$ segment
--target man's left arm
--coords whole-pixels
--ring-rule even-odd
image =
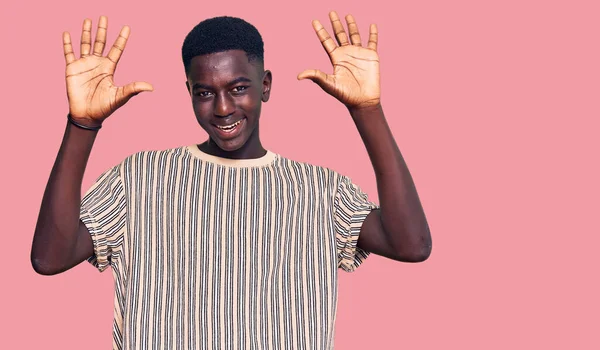
[[[428,224],[409,170],[395,141],[383,113],[381,105],[357,109],[350,109],[350,113],[365,145],[374,169],[379,196],[380,209],[373,210],[367,217],[362,226],[358,242],[358,246],[364,250],[396,260],[408,262],[418,262],[426,260],[431,252],[432,242]]]
[[[412,178],[385,118],[380,101],[379,58],[377,53],[378,35],[377,28],[373,23],[370,27],[367,47],[362,47],[360,35],[354,18],[350,15],[345,17],[348,28],[347,35],[336,11],[329,14],[337,42],[337,45],[319,21],[313,21],[313,27],[333,65],[333,74],[326,74],[318,70],[306,70],[298,75],[298,79],[309,79],[315,82],[325,91],[346,105],[364,143],[375,172],[379,196],[380,208],[372,211],[362,224],[357,246],[367,251],[399,261],[418,262],[426,260],[430,255],[432,244],[429,227]]]

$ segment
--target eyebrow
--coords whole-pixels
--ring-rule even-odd
[[[243,82],[249,83],[253,82],[248,78],[244,77],[239,77],[234,79],[226,84],[228,86],[235,85],[235,84]],[[213,88],[212,86],[199,83],[194,83],[192,87],[193,90],[198,89],[203,89],[210,90]]]

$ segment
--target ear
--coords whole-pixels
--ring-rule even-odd
[[[269,99],[272,86],[272,75],[271,71],[267,70],[264,73],[262,81],[262,88],[263,86],[262,95],[262,101],[266,103]]]

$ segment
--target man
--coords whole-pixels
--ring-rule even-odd
[[[218,17],[200,22],[187,36],[181,49],[188,87],[197,121],[210,137],[204,143],[160,151],[137,152],[103,174],[81,200],[82,177],[95,138],[104,121],[135,94],[153,90],[149,83],[137,82],[121,87],[114,87],[112,77],[127,40],[130,28],[124,27],[107,56],[103,56],[108,19],[100,17],[95,43],[91,42],[91,20],[84,21],[81,43],[81,58],[75,59],[69,34],[63,33],[69,113],[65,135],[44,195],[32,247],[32,265],[38,273],[48,275],[60,273],[87,259],[101,271],[111,266],[115,280],[114,349],[238,349],[327,349],[333,347],[338,268],[353,272],[370,252],[400,261],[420,262],[430,255],[431,241],[428,226],[410,175],[385,120],[380,102],[377,26],[371,25],[367,47],[363,47],[354,17],[347,15],[348,35],[335,12],[329,14],[338,45],[317,20],[312,24],[333,65],[333,76],[313,69],[300,73],[297,79],[309,79],[346,105],[368,151],[376,176],[381,207],[373,204],[349,178],[326,168],[293,161],[265,149],[258,138],[261,103],[269,101],[272,73],[264,68],[262,37],[252,25],[238,18]]]

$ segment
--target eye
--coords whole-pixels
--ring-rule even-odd
[[[233,88],[233,92],[237,93],[242,92],[248,89],[250,87],[246,86],[237,86]]]
[[[196,92],[195,95],[199,97],[206,98],[206,97],[210,97],[212,93],[208,91],[198,91],[200,92]]]

